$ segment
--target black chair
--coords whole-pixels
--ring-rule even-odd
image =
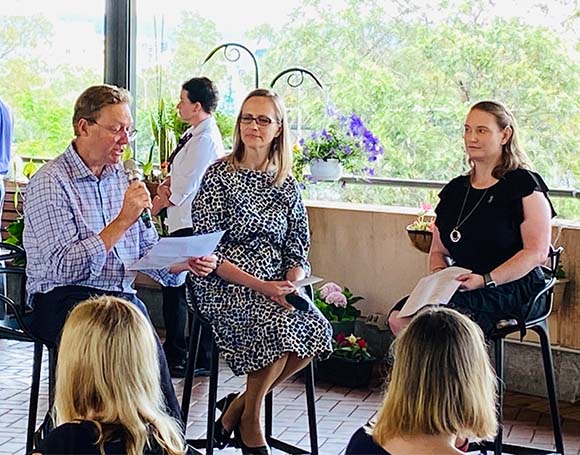
[[[26,292],[25,288],[26,280],[24,265],[25,261],[25,252],[21,247],[1,242],[0,247],[0,275],[4,282],[5,288],[0,295],[0,306],[4,317],[0,319],[0,339],[11,340],[34,343],[33,368],[26,443],[26,451],[32,450],[37,416],[43,349],[43,342],[32,334],[28,328],[29,313],[26,303]],[[51,408],[54,401],[55,355],[54,349],[48,349],[49,355],[49,408]],[[17,282],[17,289],[20,295],[17,303],[8,294],[6,287],[8,277],[15,278]]]
[[[207,427],[206,438],[194,439],[188,439],[187,443],[196,449],[205,448],[206,454],[211,455],[214,450],[214,429],[216,414],[216,408],[219,368],[219,352],[212,333],[210,324],[199,312],[192,288],[193,284],[189,276],[187,282],[188,307],[191,318],[189,349],[182,400],[182,410],[184,426],[187,429],[187,423],[194,376],[194,368],[197,358],[200,342],[202,327],[207,327],[207,332],[211,334],[211,344],[209,390],[207,417]],[[265,437],[269,446],[290,454],[318,454],[318,445],[315,406],[314,381],[312,362],[303,371],[306,391],[307,407],[309,425],[310,447],[310,452],[280,440],[272,436],[273,418],[273,396],[271,391],[265,396]],[[307,289],[312,298],[312,287]],[[199,450],[193,450],[197,454],[203,454]],[[235,443],[233,438],[231,444]]]
[[[490,337],[494,344],[495,369],[498,382],[498,392],[497,411],[499,427],[495,440],[470,445],[470,450],[478,450],[482,453],[493,450],[494,455],[501,455],[503,452],[516,455],[553,454],[554,450],[546,450],[503,443],[503,428],[504,340],[507,335],[520,331],[521,337],[525,336],[526,330],[531,330],[538,334],[540,342],[552,421],[556,450],[557,454],[564,454],[564,449],[559,411],[558,406],[552,356],[549,336],[548,319],[551,313],[553,304],[553,288],[556,281],[555,273],[558,267],[563,247],[555,249],[550,245],[549,257],[549,266],[542,268],[545,278],[545,285],[541,291],[531,299],[533,304],[529,306],[528,315],[537,302],[541,304],[543,298],[544,310],[541,315],[533,319],[525,318],[522,322],[512,319],[499,321],[494,332]]]

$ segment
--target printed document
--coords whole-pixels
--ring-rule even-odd
[[[324,280],[323,279],[319,277],[315,276],[311,276],[300,280],[294,281],[293,283],[297,289],[298,288],[303,287],[308,285],[312,285],[320,282]]]
[[[161,238],[157,244],[143,257],[131,265],[127,266],[127,270],[146,270],[166,268],[178,263],[184,262],[190,258],[195,257],[207,256],[213,253],[224,233],[224,230],[212,233],[186,237],[167,237]]]
[[[433,274],[421,278],[398,315],[396,316],[399,318],[411,316],[423,307],[427,305],[438,305],[447,304],[453,295],[460,286],[461,282],[455,279],[459,276],[467,273],[471,273],[471,270],[459,267],[453,266],[441,270]]]

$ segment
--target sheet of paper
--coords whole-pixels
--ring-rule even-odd
[[[316,276],[311,276],[304,279],[295,281],[293,283],[296,287],[297,288],[315,284],[320,282],[324,279]]]
[[[225,231],[219,231],[213,233],[187,237],[168,237],[161,238],[157,244],[143,257],[139,260],[127,267],[128,270],[148,270],[165,268],[184,261],[192,257],[208,256],[213,252],[223,235]]]
[[[397,316],[399,318],[411,316],[424,306],[429,305],[438,305],[447,304],[460,285],[461,283],[455,279],[462,274],[471,273],[471,270],[459,267],[452,266],[446,268],[431,275],[421,278],[416,286],[413,290],[405,304]]]

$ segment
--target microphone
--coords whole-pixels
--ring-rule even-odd
[[[142,178],[142,174],[135,160],[131,159],[123,161],[124,170],[128,177],[131,182],[136,180],[141,182]],[[151,212],[149,208],[145,208],[140,216],[141,219],[144,223],[147,228],[152,228],[151,216]]]

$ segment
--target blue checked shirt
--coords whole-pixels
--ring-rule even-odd
[[[28,295],[48,292],[56,287],[70,285],[86,286],[108,291],[136,293],[132,286],[137,272],[126,270],[126,266],[131,264],[146,254],[159,239],[155,229],[146,227],[140,219],[134,223],[108,254],[99,233],[120,213],[124,195],[129,183],[121,164],[106,166],[100,178],[96,177],[87,167],[71,144],[64,153],[41,168],[32,178],[27,186],[24,204],[25,226],[23,236],[23,242],[27,257],[27,287]],[[147,271],[148,275],[165,286],[177,286],[184,283],[185,273],[174,275],[165,269]]]

